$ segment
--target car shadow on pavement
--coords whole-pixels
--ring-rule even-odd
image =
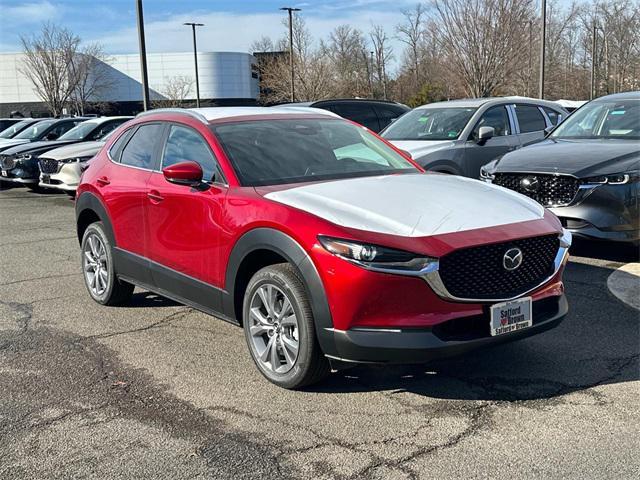
[[[166,297],[164,297],[149,291],[136,291],[132,296],[130,300],[119,306],[129,308],[167,307],[172,307],[179,306],[182,305]]]
[[[435,361],[421,366],[393,366],[383,367],[359,366],[338,372],[313,389],[317,392],[336,393],[366,391],[409,392],[439,399],[509,401],[547,399],[601,385],[640,380],[640,313],[616,299],[607,289],[606,280],[613,269],[578,263],[570,263],[566,268],[565,281],[570,310],[563,323],[555,329],[520,341],[478,351],[459,357]],[[588,394],[597,395],[592,389]]]
[[[571,255],[576,256],[593,258],[618,262],[637,262],[640,258],[640,248],[634,246],[629,244],[586,240],[574,237],[571,249]]]

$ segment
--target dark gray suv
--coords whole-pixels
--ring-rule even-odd
[[[385,129],[381,135],[397,147],[409,153],[415,161],[428,170],[477,178],[483,165],[508,152],[541,140],[545,137],[545,130],[558,125],[569,113],[553,102],[521,97],[467,99],[433,103],[419,107],[404,115]]]

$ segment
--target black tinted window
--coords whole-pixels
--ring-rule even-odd
[[[212,128],[223,147],[243,185],[252,186],[304,182],[382,174],[417,172],[416,168],[393,149],[367,131],[348,122],[336,119],[325,120],[305,119],[290,120],[248,121],[219,125]]]
[[[479,128],[483,126],[493,127],[495,131],[495,136],[505,136],[511,134],[508,114],[506,108],[503,106],[497,106],[489,109],[484,113],[474,128],[473,134],[476,138],[478,136]]]
[[[61,137],[65,133],[75,127],[81,121],[75,121],[73,122],[63,122],[56,125],[45,135],[48,136],[53,135],[57,138]]]
[[[379,117],[380,129],[384,128],[388,125],[394,120],[401,116],[406,111],[403,109],[376,105],[375,109]]]
[[[148,169],[153,169],[154,165],[154,148],[162,133],[163,126],[159,124],[143,125],[138,128],[122,151],[120,162],[126,165]]]
[[[380,127],[376,113],[371,106],[362,104],[336,104],[330,108],[333,111],[344,118],[351,120],[364,126],[376,132],[380,131]]]
[[[206,181],[211,181],[216,171],[216,161],[207,144],[203,137],[192,129],[174,125],[171,128],[164,151],[162,166],[164,167],[186,161],[194,161],[200,164],[203,171],[203,179]]]
[[[543,116],[538,107],[527,105],[515,105],[516,113],[521,133],[535,132],[544,130],[547,127]]]

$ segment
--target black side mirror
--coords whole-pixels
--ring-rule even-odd
[[[46,140],[55,140],[58,138],[58,134],[57,134],[54,132],[50,132],[45,136]]]
[[[554,126],[549,126],[544,129],[545,135],[545,136],[550,134],[553,130],[554,131],[556,127]]]

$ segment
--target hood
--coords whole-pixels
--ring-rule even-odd
[[[416,140],[389,140],[389,142],[399,149],[409,152],[414,160],[416,160],[426,155],[439,150],[454,147],[454,142],[447,140],[436,141]]]
[[[3,151],[22,144],[30,143],[30,141],[25,139],[2,139],[2,141],[0,141],[0,151]]]
[[[92,141],[90,142],[85,142],[59,147],[49,151],[41,155],[41,158],[48,158],[56,160],[60,160],[72,158],[92,157],[99,152],[106,142],[101,141]]]
[[[638,169],[640,165],[640,146],[639,142],[623,140],[556,140],[548,139],[542,142],[505,154],[494,166],[496,172],[510,172],[557,173],[574,175],[579,178],[608,174],[620,173],[632,169]]]
[[[27,153],[36,155],[41,153],[70,143],[74,141],[58,141],[55,140],[51,141],[40,141],[30,142],[18,145],[5,150],[4,153],[10,155],[18,155]]]
[[[482,182],[461,177],[437,174],[406,174],[398,175],[356,178],[306,185],[265,193],[266,198],[310,213],[342,227],[407,237],[422,237],[542,219],[544,215],[544,208],[533,200],[509,190]]]

